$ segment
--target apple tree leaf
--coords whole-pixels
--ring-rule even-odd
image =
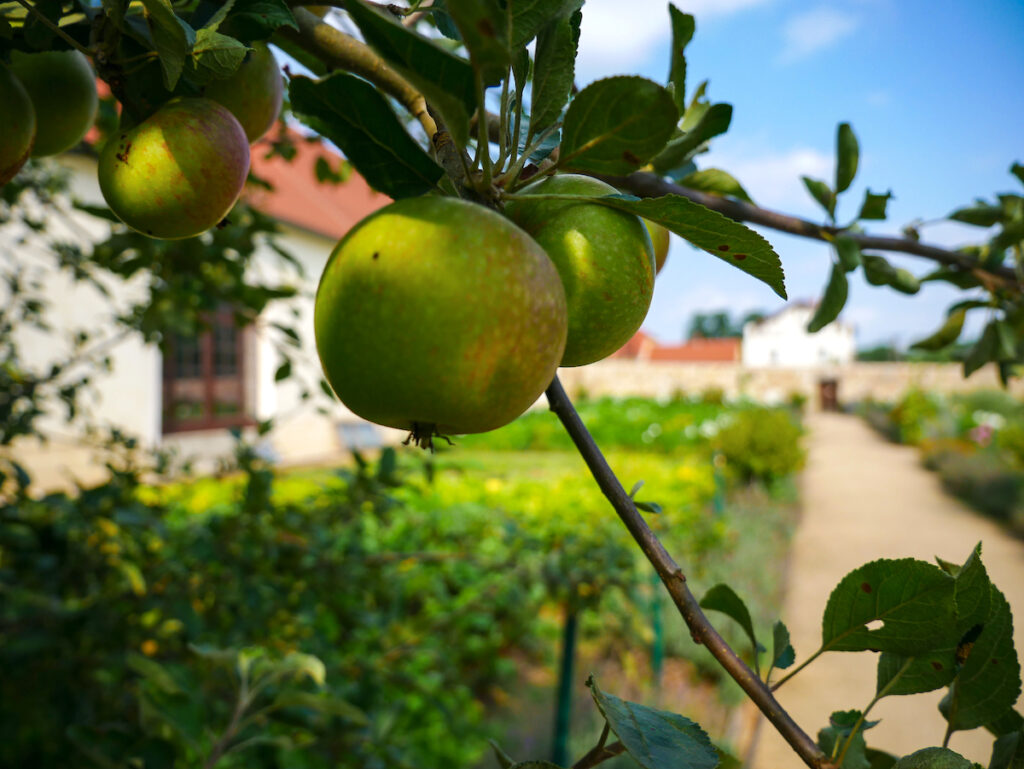
[[[582,16],[578,11],[569,17],[557,19],[540,30],[537,39],[533,86],[531,96],[531,115],[528,138],[540,135],[560,118],[571,91]]]
[[[445,0],[445,11],[449,14],[455,25],[472,63],[480,72],[485,84],[489,86],[500,83],[512,60],[506,30],[499,21],[503,11],[496,0]]]
[[[185,62],[196,40],[195,32],[189,24],[177,16],[169,0],[142,0],[146,13],[146,20],[156,50],[159,55],[165,85],[168,90],[174,89],[182,72]]]
[[[849,188],[857,172],[859,157],[859,148],[857,139],[850,125],[846,122],[839,124],[837,131],[837,148],[835,193],[839,194]]]
[[[699,603],[701,608],[720,612],[737,622],[745,632],[750,641],[756,658],[758,644],[750,613],[742,599],[728,585],[720,583],[709,589]]]
[[[738,222],[679,195],[668,195],[656,198],[637,199],[631,196],[611,195],[592,200],[603,205],[632,213],[659,224],[687,240],[695,246],[723,260],[767,284],[779,296],[786,298],[785,281],[780,259],[769,243],[762,236]]]
[[[892,769],[973,769],[977,766],[961,755],[947,748],[939,747],[926,747],[901,758],[893,765]]]
[[[994,742],[990,761],[988,769],[1024,769],[1024,729],[1002,735]]]
[[[795,661],[795,651],[791,643],[788,628],[780,619],[773,627],[773,641],[772,666],[779,669],[785,669],[791,666]]]
[[[386,15],[372,8],[360,0],[346,0],[345,7],[370,46],[414,85],[443,116],[452,136],[461,147],[466,145],[469,128],[469,115],[476,109],[476,99],[473,69],[467,61],[447,51]]]
[[[677,183],[681,186],[722,196],[732,197],[746,202],[753,203],[751,198],[740,182],[724,170],[713,168],[709,168],[693,172],[680,178]]]
[[[811,195],[824,209],[829,215],[834,217],[836,204],[836,199],[835,194],[825,182],[805,176],[800,177],[806,188]]]
[[[718,753],[705,732],[697,723],[679,715],[623,700],[601,691],[593,677],[586,682],[596,703],[610,727],[633,759],[645,769],[714,769],[719,762]]]
[[[846,303],[848,294],[848,283],[845,270],[840,264],[836,263],[832,267],[831,274],[822,299],[818,305],[816,310],[807,327],[808,333],[815,333],[834,321],[839,315]]]
[[[195,43],[190,53],[195,78],[200,82],[230,77],[242,63],[249,49],[237,39],[217,32],[207,26],[197,31]]]
[[[231,34],[245,41],[268,40],[278,28],[287,27],[298,30],[294,16],[285,0],[236,0],[225,25]]]
[[[851,734],[853,725],[860,716],[860,711],[840,711],[832,714],[830,718],[830,725],[818,731],[818,745],[826,755],[836,756]],[[867,722],[860,728],[847,749],[840,769],[870,769],[870,763],[866,755],[867,748],[864,736],[864,732],[867,727]]]
[[[579,10],[583,4],[583,0],[504,0],[503,5],[505,10],[502,16],[502,23],[505,27],[505,34],[511,50],[515,51],[527,45],[546,25],[555,20],[569,18]]]
[[[840,263],[847,272],[853,271],[862,264],[861,252],[858,244],[852,239],[842,235],[838,235],[833,243]]]
[[[852,651],[875,650],[911,655],[940,648],[958,640],[956,626],[955,580],[936,566],[916,559],[881,560],[871,562],[852,571],[843,578],[831,594],[824,613],[822,627],[822,651]],[[867,624],[881,621],[882,627],[869,629]]]
[[[947,685],[952,681],[956,673],[956,645],[952,644],[944,648],[938,649],[913,657],[884,652],[879,656],[876,679],[876,695],[884,696],[916,694],[935,690]]]
[[[337,72],[319,82],[299,75],[291,80],[289,93],[293,111],[323,135],[339,146],[345,155],[371,187],[395,199],[420,195],[434,188],[444,172],[409,135],[383,96],[367,82],[346,73]]]
[[[703,143],[727,131],[731,123],[732,113],[732,106],[726,103],[708,104],[699,104],[688,109],[682,129],[652,161],[655,171],[660,174],[675,176],[673,170],[686,165]],[[699,118],[690,126],[689,122],[694,114],[699,114]]]
[[[939,707],[953,731],[971,729],[990,723],[1011,709],[1021,691],[1020,665],[1013,639],[1012,614],[1004,595],[994,585],[990,585],[990,606],[988,615],[976,640],[969,644],[962,644],[958,652],[965,659]]]
[[[685,113],[687,107],[685,90],[686,78],[686,66],[685,49],[692,39],[695,31],[695,21],[693,16],[679,10],[675,5],[670,3],[669,10],[672,29],[672,42],[669,81],[673,87],[673,95],[680,115]]]
[[[889,200],[893,197],[891,192],[887,192],[883,194],[877,194],[867,190],[857,219],[866,220],[884,220],[886,217],[886,207]]]
[[[560,165],[578,170],[612,174],[629,174],[644,165],[662,149],[675,129],[678,113],[671,95],[665,88],[645,78],[630,76],[618,76],[597,81],[584,88],[570,103],[563,125]]]

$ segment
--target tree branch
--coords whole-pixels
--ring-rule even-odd
[[[571,769],[589,769],[602,763],[625,752],[625,745],[621,742],[615,742],[609,745],[600,745],[596,746],[589,751],[574,764]]]
[[[992,274],[1021,288],[1022,284],[1013,270],[1004,266],[987,268],[968,255],[904,238],[877,236],[848,232],[836,227],[820,225],[810,221],[762,208],[758,206],[671,183],[652,173],[638,172],[625,177],[592,174],[614,186],[642,197],[657,197],[669,194],[680,195],[736,220],[759,224],[778,231],[803,237],[827,241],[828,237],[841,233],[855,242],[862,248],[905,253],[930,259],[944,265],[970,271],[978,270]]]
[[[607,463],[600,450],[587,430],[556,376],[546,392],[550,408],[559,418],[601,489],[649,561],[653,565],[688,627],[695,642],[703,644],[769,720],[806,764],[813,769],[830,769],[833,765],[812,739],[794,721],[775,699],[767,685],[751,671],[721,637],[704,615],[687,585],[685,576],[650,528]]]
[[[429,113],[425,99],[415,88],[390,67],[367,45],[325,23],[315,15],[302,8],[293,8],[293,14],[299,27],[298,32],[282,27],[279,33],[325,63],[359,75],[399,101],[412,116],[417,119],[431,141],[438,131],[436,123]]]

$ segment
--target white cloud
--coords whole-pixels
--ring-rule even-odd
[[[584,6],[577,69],[582,84],[596,78],[636,69],[650,54],[653,49],[670,45],[671,27],[665,0],[633,0],[627,4],[619,0],[588,0]],[[692,0],[680,6],[684,11],[695,16],[698,23],[708,18],[728,15],[770,1],[764,0]]]
[[[790,63],[806,57],[828,47],[855,31],[860,23],[860,19],[852,14],[828,6],[819,6],[790,18],[783,27],[784,48],[779,58],[780,63]]]
[[[727,171],[737,178],[758,205],[793,212],[819,213],[799,177],[804,175],[827,180],[832,172],[833,162],[830,156],[808,147],[798,147],[789,150],[764,153],[714,151],[700,161],[701,168],[717,167]]]

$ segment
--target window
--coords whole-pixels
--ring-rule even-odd
[[[197,337],[174,336],[169,342],[163,365],[163,429],[165,433],[238,426],[251,423],[246,411],[245,384],[245,332],[237,327],[231,309],[221,309],[211,319],[210,329]]]

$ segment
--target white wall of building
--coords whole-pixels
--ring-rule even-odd
[[[761,321],[747,323],[743,328],[742,362],[744,366],[755,368],[771,367],[794,368],[805,368],[844,365],[855,360],[856,349],[853,328],[837,320],[814,334],[806,332],[807,326],[814,313],[814,307],[795,304],[788,306],[778,313]]]
[[[87,419],[71,424],[58,407],[42,424],[49,443],[26,442],[24,461],[30,472],[46,471],[48,485],[59,485],[61,474],[81,480],[94,478],[86,466],[91,455],[83,449],[83,424],[116,428],[138,439],[144,447],[175,447],[183,457],[213,458],[229,452],[233,441],[226,429],[162,434],[162,358],[158,347],[144,344],[137,335],[123,333],[114,318],[144,295],[144,281],[109,280],[107,296],[57,270],[43,240],[25,246],[14,239],[0,243],[0,256],[37,269],[50,305],[46,315],[52,331],[19,330],[26,365],[37,371],[67,356],[75,330],[87,329],[100,340],[111,340],[103,352],[112,360],[110,372],[96,371],[91,389],[84,402]],[[275,428],[260,440],[267,455],[288,463],[315,462],[335,456],[345,448],[338,439],[338,422],[359,420],[336,400],[328,401],[318,385],[321,374],[313,333],[313,299],[320,274],[334,244],[332,239],[284,225],[277,242],[300,262],[305,274],[295,299],[272,302],[248,334],[245,365],[248,408],[257,421],[274,417]],[[49,216],[47,239],[58,238],[81,243],[98,242],[110,234],[107,222],[77,211],[67,220]],[[102,204],[93,158],[68,154],[60,160],[72,171],[71,188],[76,197],[88,203]],[[273,282],[296,274],[274,250],[265,247],[255,258],[251,279]],[[302,341],[301,348],[290,347],[274,323],[295,327]],[[292,360],[292,377],[280,383],[273,381],[286,349]],[[307,400],[300,397],[304,389],[312,393]],[[381,429],[386,441],[395,436]]]

